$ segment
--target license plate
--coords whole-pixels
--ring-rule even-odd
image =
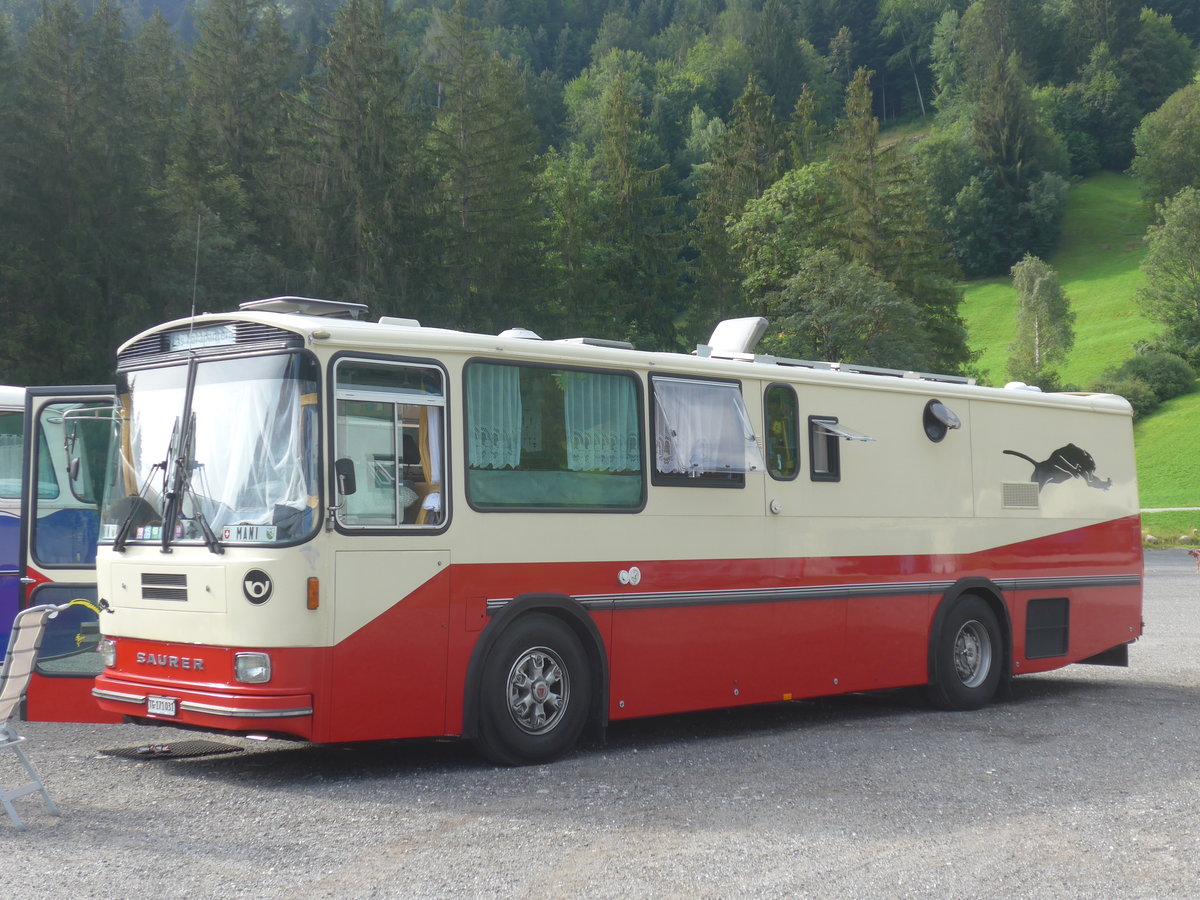
[[[157,696],[149,696],[147,703],[147,713],[151,715],[156,715],[175,716],[177,711],[177,698]]]

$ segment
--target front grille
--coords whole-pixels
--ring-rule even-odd
[[[142,596],[143,600],[153,600],[187,602],[187,579],[186,574],[143,573],[141,577]]]

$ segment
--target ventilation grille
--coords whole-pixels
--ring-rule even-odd
[[[1067,653],[1069,645],[1069,600],[1065,597],[1037,598],[1029,600],[1026,616],[1026,658],[1032,659],[1063,656]]]
[[[143,573],[141,577],[142,596],[143,600],[155,600],[183,602],[187,602],[187,578],[185,574],[167,574]]]
[[[129,346],[119,356],[119,365],[125,365],[159,359],[177,357],[193,353],[200,354],[227,351],[230,346],[264,348],[278,348],[301,347],[304,342],[300,335],[268,325],[248,322],[233,322],[233,340],[212,346],[202,346],[184,350],[172,349],[171,335],[189,331],[187,326],[154,333],[142,338]],[[212,328],[212,324],[197,325],[197,330]]]
[[[1037,485],[1031,482],[1023,482],[1021,483],[1006,483],[1002,484],[1003,492],[1003,508],[1035,509],[1039,508],[1039,494]]]

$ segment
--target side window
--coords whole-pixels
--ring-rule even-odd
[[[21,492],[21,474],[23,430],[23,414],[20,410],[14,411],[0,411],[0,498],[11,499],[19,499]]]
[[[444,418],[445,414],[444,380],[441,370],[434,366],[345,359],[338,361],[335,372],[336,419],[335,430],[335,459],[349,459],[354,465],[356,492],[341,499],[340,524],[353,528],[437,527],[444,521],[445,513],[442,484],[445,470]]]
[[[810,476],[813,481],[837,482],[841,480],[840,439],[855,442],[874,442],[874,438],[841,424],[837,417],[827,416],[809,416]]]
[[[837,425],[838,421],[836,417],[827,417],[809,416],[810,476],[812,481],[840,482],[840,455],[838,434],[826,426]]]
[[[629,511],[640,509],[644,502],[641,399],[636,377],[624,373],[473,361],[465,370],[467,466],[467,495],[472,506],[480,510],[583,509]]]
[[[655,458],[654,483],[663,485],[743,487],[746,472],[761,471],[766,468],[742,398],[739,383],[670,376],[651,376],[654,411],[653,417]]]
[[[765,394],[766,424],[766,460],[768,473],[777,480],[793,480],[799,472],[799,417],[797,395],[791,386],[775,384],[768,387]]]

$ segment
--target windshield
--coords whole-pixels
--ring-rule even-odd
[[[117,444],[104,502],[101,540],[122,547],[129,541],[161,542],[164,547],[179,543],[202,543],[219,553],[229,543],[290,543],[310,535],[317,524],[318,443],[317,364],[305,355],[291,354],[249,358],[193,361],[189,364],[128,372],[119,377]],[[189,397],[189,372],[195,372]]]

